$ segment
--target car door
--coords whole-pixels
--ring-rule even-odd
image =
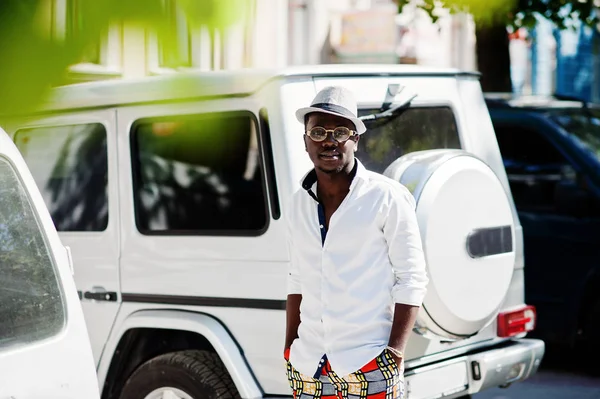
[[[260,102],[250,98],[219,98],[208,101],[177,102],[161,104],[144,104],[118,109],[118,132],[120,193],[130,193],[121,197],[121,283],[124,312],[134,306],[186,306],[217,318],[236,339],[254,373],[267,392],[286,392],[285,379],[274,378],[280,371],[281,348],[278,344],[285,321],[285,276],[282,271],[288,255],[285,239],[285,226],[280,210],[275,181],[268,159],[277,152],[272,150]],[[286,155],[283,145],[278,153]],[[286,177],[284,169],[277,172]]]
[[[119,308],[118,227],[118,193],[116,155],[115,110],[109,109],[67,113],[15,122],[11,127],[14,142],[24,158],[42,195],[63,243],[71,248],[75,271],[74,278],[79,291],[95,359],[97,365]]]
[[[32,399],[36,398],[99,399],[99,393],[92,353],[81,308],[72,276],[68,250],[62,245],[43,200],[25,163],[5,132],[0,129],[0,282],[0,398]]]
[[[559,342],[575,334],[575,328],[580,309],[578,300],[586,278],[600,257],[600,249],[597,244],[600,239],[600,219],[593,212],[577,205],[579,193],[585,191],[585,178],[576,161],[567,156],[567,151],[553,139],[552,124],[544,125],[522,119],[498,119],[493,122],[512,192],[524,233],[526,300],[537,307],[539,321],[535,332],[550,342]]]

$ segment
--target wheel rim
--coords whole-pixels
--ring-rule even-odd
[[[163,387],[155,390],[148,394],[144,399],[195,399],[185,392],[179,389],[170,387]]]

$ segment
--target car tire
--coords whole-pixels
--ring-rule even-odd
[[[120,399],[145,399],[162,398],[166,391],[170,391],[171,397],[179,397],[183,399],[239,399],[240,397],[231,377],[217,354],[209,351],[193,350],[187,350],[158,356],[142,364],[127,380],[120,395]]]

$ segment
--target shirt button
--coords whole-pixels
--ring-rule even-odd
[[[320,228],[323,229],[325,227],[322,225],[320,225]]]

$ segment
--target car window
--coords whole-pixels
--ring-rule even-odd
[[[526,173],[524,172],[540,173],[543,171],[560,171],[561,166],[566,164],[566,160],[557,148],[546,138],[537,131],[517,124],[501,124],[495,123],[494,127],[503,161],[509,173],[513,172]]]
[[[579,108],[575,109],[565,109],[553,110],[548,112],[549,116],[562,127],[564,128],[565,132],[575,143],[597,159],[600,160],[600,111],[593,109],[587,110]]]
[[[105,127],[98,123],[87,124],[56,126],[22,129],[15,134],[15,143],[25,160],[43,197],[58,231],[104,231],[108,223],[108,175],[107,136]]]
[[[252,114],[245,112],[225,112],[186,116],[178,116],[139,121],[133,125],[132,138],[136,222],[138,229],[145,234],[261,235],[266,228],[268,221],[265,180],[259,149],[259,139],[256,121]]]
[[[357,156],[367,169],[381,173],[395,160],[405,154],[416,151],[435,149],[460,149],[460,141],[457,126],[453,112],[450,107],[417,107],[408,109],[396,118],[392,119],[384,125],[369,129],[367,133],[361,136],[358,147]],[[359,115],[366,115],[379,112],[379,109],[360,109]]]
[[[573,167],[552,142],[538,131],[521,125],[517,123],[511,124],[495,123],[494,127],[515,204],[518,210],[543,214],[557,214],[573,213],[565,208],[560,199],[565,193],[574,196],[584,187],[580,178]]]
[[[64,304],[59,283],[51,255],[45,239],[26,191],[10,163],[0,156],[0,282],[0,350],[36,341],[56,335],[63,327],[65,320]]]

